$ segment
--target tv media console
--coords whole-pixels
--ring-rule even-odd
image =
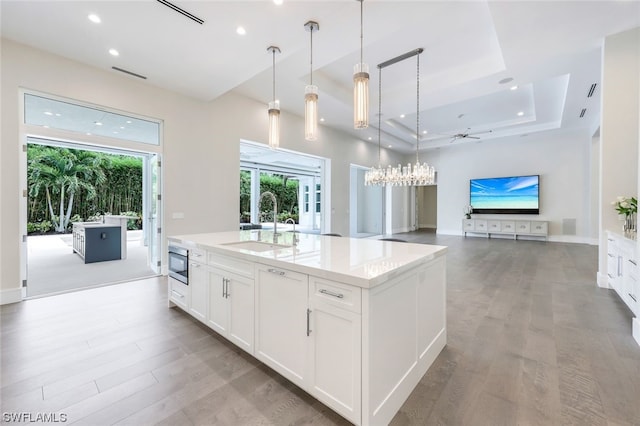
[[[534,236],[547,238],[548,234],[548,221],[542,221],[521,220],[507,219],[486,219],[472,218],[472,219],[462,219],[462,227],[465,238],[468,233],[485,233],[489,239],[491,234],[510,235],[515,239],[519,236]]]

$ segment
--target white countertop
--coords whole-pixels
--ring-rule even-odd
[[[293,232],[282,232],[275,243],[288,246],[276,250],[260,252],[232,246],[225,244],[243,241],[260,241],[274,243],[273,231],[257,230],[238,231],[171,236],[167,240],[179,243],[187,248],[191,247],[203,249],[214,253],[231,256],[329,279],[365,288],[370,288],[380,284],[402,273],[445,254],[447,248],[443,246],[338,237],[324,236],[313,234],[295,234],[298,238],[297,246],[292,247]]]

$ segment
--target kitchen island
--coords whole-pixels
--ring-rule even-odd
[[[439,246],[325,236],[284,232],[274,236],[272,231],[253,230],[176,236],[169,238],[169,243],[189,249],[188,285],[169,277],[169,305],[179,307],[287,378],[345,418],[357,425],[387,425],[446,344],[446,247]]]

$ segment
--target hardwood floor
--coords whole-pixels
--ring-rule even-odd
[[[640,425],[640,348],[631,337],[630,312],[612,291],[596,287],[597,248],[585,245],[454,237],[419,232],[396,235],[408,241],[448,245],[448,344],[391,423],[397,425]],[[349,423],[267,367],[177,309],[167,309],[165,278],[155,278],[1,306],[1,408],[4,423],[8,421],[7,413],[64,413],[68,424],[97,425],[340,425]]]

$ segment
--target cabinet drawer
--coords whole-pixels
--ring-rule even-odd
[[[173,278],[169,277],[169,299],[177,305],[184,309],[188,309],[189,301],[189,297],[190,291],[189,286]]]
[[[489,232],[500,232],[501,230],[501,222],[496,220],[492,220],[494,221],[488,221],[488,228]]]
[[[253,263],[246,261],[225,256],[209,252],[208,255],[208,264],[215,267],[246,277],[253,278],[254,276],[254,267]]]
[[[540,222],[534,221],[532,222],[531,223],[531,233],[535,234],[546,235],[548,234],[548,223],[546,222]]]
[[[310,277],[310,283],[311,297],[316,300],[320,301],[357,313],[361,313],[361,288],[319,278],[315,277]]]
[[[517,221],[516,224],[516,233],[530,233],[531,231],[531,223],[527,221]]]
[[[515,232],[515,222],[513,221],[502,221],[501,224],[501,231],[504,232],[508,232],[512,233]]]
[[[206,251],[198,248],[190,248],[189,251],[189,261],[191,262],[206,263]]]
[[[474,229],[474,220],[472,219],[463,219],[463,230],[466,231],[473,231]]]
[[[487,221],[485,220],[480,220],[476,219],[475,222],[475,231],[482,232],[486,232],[487,230]]]

